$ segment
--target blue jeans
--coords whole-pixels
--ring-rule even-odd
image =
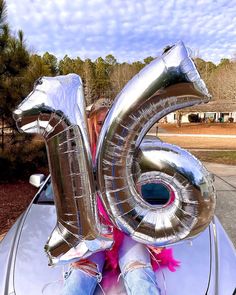
[[[152,268],[151,264],[150,255],[148,251],[144,245],[136,242],[129,237],[125,236],[125,237],[119,251],[119,265],[126,289],[127,295],[137,295],[135,294],[144,295],[159,295],[160,291],[157,285],[156,280],[155,274]]]
[[[60,295],[90,295],[94,294],[97,284],[101,279],[102,277],[101,275],[103,267],[105,260],[105,252],[98,252],[98,253],[91,255],[89,258],[90,261],[96,263],[98,272],[98,275],[100,272],[100,275],[96,276],[92,276],[78,268],[75,268],[71,267],[67,274],[65,276],[65,280],[62,292]]]
[[[156,283],[155,274],[150,263],[150,255],[145,246],[132,240],[132,239],[126,236],[119,250],[119,264],[125,287],[128,295],[159,295],[160,293],[159,289]],[[99,277],[91,276],[79,269],[73,268],[69,272],[68,276],[65,280],[64,286],[61,295],[93,295],[99,281]],[[102,270],[105,258],[105,252],[99,252],[89,257],[89,260],[97,264],[98,272],[102,273]]]

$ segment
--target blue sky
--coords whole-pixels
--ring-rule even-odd
[[[61,58],[66,54],[72,57],[90,58],[93,60],[100,56],[104,57],[111,52],[119,61],[128,61],[141,60],[148,56],[158,56],[166,45],[174,43],[179,40],[183,40],[187,47],[191,48],[193,55],[218,63],[222,57],[231,58],[236,52],[236,0],[116,0],[53,0],[6,0],[8,11],[8,20],[13,31],[20,29],[24,31],[28,47],[35,53],[41,54],[47,51]]]

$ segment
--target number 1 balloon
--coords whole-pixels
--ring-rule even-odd
[[[40,78],[35,84],[34,89],[22,103],[18,107],[14,112],[14,117],[20,130],[29,133],[37,133],[43,136],[46,144],[55,202],[57,213],[57,224],[50,237],[45,247],[47,253],[49,257],[49,264],[54,264],[58,262],[57,257],[76,247],[74,255],[85,258],[94,252],[111,247],[113,241],[108,237],[101,234],[101,227],[97,212],[95,186],[93,176],[92,162],[87,131],[87,127],[81,78],[73,73],[66,76]]]

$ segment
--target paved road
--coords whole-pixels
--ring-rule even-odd
[[[217,192],[217,199],[216,214],[221,222],[226,231],[231,239],[236,248],[236,166],[225,165],[221,164],[209,163],[204,163],[207,168],[210,172],[214,173],[215,177],[215,185]]]

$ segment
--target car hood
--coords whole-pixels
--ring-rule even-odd
[[[14,272],[14,281],[15,291],[17,295],[33,294],[35,295],[50,294],[47,290],[51,285],[55,287],[54,289],[59,288],[53,293],[58,295],[60,286],[55,282],[62,282],[63,274],[63,269],[60,267],[49,267],[47,257],[44,251],[44,247],[50,234],[56,223],[55,207],[52,205],[37,205],[33,204],[30,210],[29,210],[22,229],[18,245],[16,256]]]
[[[55,267],[48,267],[48,261],[43,249],[48,237],[56,223],[55,207],[50,205],[35,205],[33,204],[26,217],[19,239],[14,267],[14,283],[16,295],[22,295],[29,294],[40,295],[59,294],[63,283],[63,269],[61,266]],[[170,272],[167,268],[162,269],[157,272],[157,281],[164,294],[172,295],[173,294],[215,294],[215,288],[217,281],[217,268],[218,260],[216,252],[214,229],[215,225],[213,224],[202,233],[198,237],[191,241],[187,241],[173,246],[174,255],[175,259],[180,261],[181,265],[176,272]],[[234,270],[236,270],[235,259],[231,248],[229,255],[233,258]],[[234,284],[233,279],[229,278],[231,285]],[[232,264],[228,269],[232,271]],[[225,239],[226,235],[220,238]],[[230,276],[229,272],[225,275]]]

